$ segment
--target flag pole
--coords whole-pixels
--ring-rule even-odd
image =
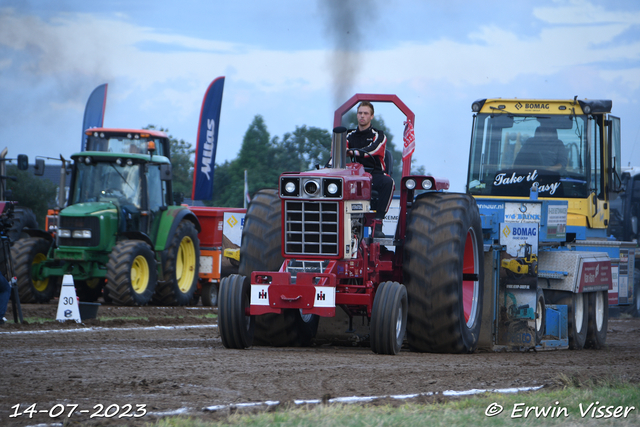
[[[244,209],[247,209],[248,199],[249,199],[248,182],[248,177],[247,170],[244,170]]]

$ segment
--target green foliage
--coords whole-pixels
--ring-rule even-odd
[[[277,188],[280,174],[286,171],[301,171],[313,169],[316,164],[325,165],[329,158],[331,143],[331,137],[328,131],[314,127],[301,126],[291,133],[286,133],[281,140],[277,137],[271,138],[262,116],[257,115],[246,131],[240,151],[236,159],[216,165],[214,184],[214,199],[209,203],[204,203],[214,206],[242,207],[244,203],[244,172],[247,171],[249,195],[263,188]]]
[[[170,141],[172,172],[173,177],[172,182],[172,191],[183,193],[185,197],[190,197],[192,189],[193,165],[191,158],[195,151],[191,144],[183,140],[179,140],[170,135],[168,129],[161,128],[157,128],[153,125],[149,125],[143,129],[158,130],[167,133]]]
[[[41,179],[29,171],[19,171],[15,165],[8,165],[7,170],[8,176],[14,176],[18,179],[16,181],[10,180],[6,180],[6,188],[12,192],[12,200],[17,201],[18,205],[32,209],[36,216],[39,228],[44,228],[46,218],[47,210],[55,206],[57,194],[57,185],[47,179]]]

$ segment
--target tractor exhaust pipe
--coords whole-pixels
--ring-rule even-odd
[[[331,152],[332,162],[332,168],[344,169],[346,166],[346,136],[345,134],[347,130],[344,126],[340,126],[333,129],[332,146]]]

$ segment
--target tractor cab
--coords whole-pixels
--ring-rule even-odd
[[[153,226],[166,206],[171,204],[171,170],[169,161],[166,157],[137,154],[133,155],[124,155],[117,153],[91,152],[73,154],[74,170],[70,191],[69,206],[60,213],[59,243],[63,246],[77,246],[77,239],[95,238],[90,230],[84,230],[87,235],[83,235],[81,231],[64,225],[72,218],[87,215],[91,217],[111,210],[117,213],[115,229],[118,233],[142,233],[153,236]]]
[[[154,150],[154,154],[166,157],[170,159],[170,143],[167,134],[161,131],[151,130],[117,129],[101,128],[93,128],[85,131],[87,136],[86,151],[94,151],[129,154],[147,154],[151,148]]]
[[[563,101],[537,101],[490,99],[476,101],[471,108],[475,113],[471,146],[467,187],[470,194],[478,198],[529,198],[533,186],[540,198],[559,199],[572,199],[569,215],[581,215],[580,223],[590,223],[591,228],[605,229],[608,219],[608,202],[611,197],[610,191],[620,186],[620,120],[616,117],[606,115],[611,111],[612,102],[607,100]]]

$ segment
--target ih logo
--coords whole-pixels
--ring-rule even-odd
[[[263,291],[259,292],[258,297],[260,299],[267,299],[268,295],[266,291],[265,290],[261,290]]]
[[[325,301],[326,299],[326,294],[325,294],[321,291],[317,294],[316,299],[316,301]]]

